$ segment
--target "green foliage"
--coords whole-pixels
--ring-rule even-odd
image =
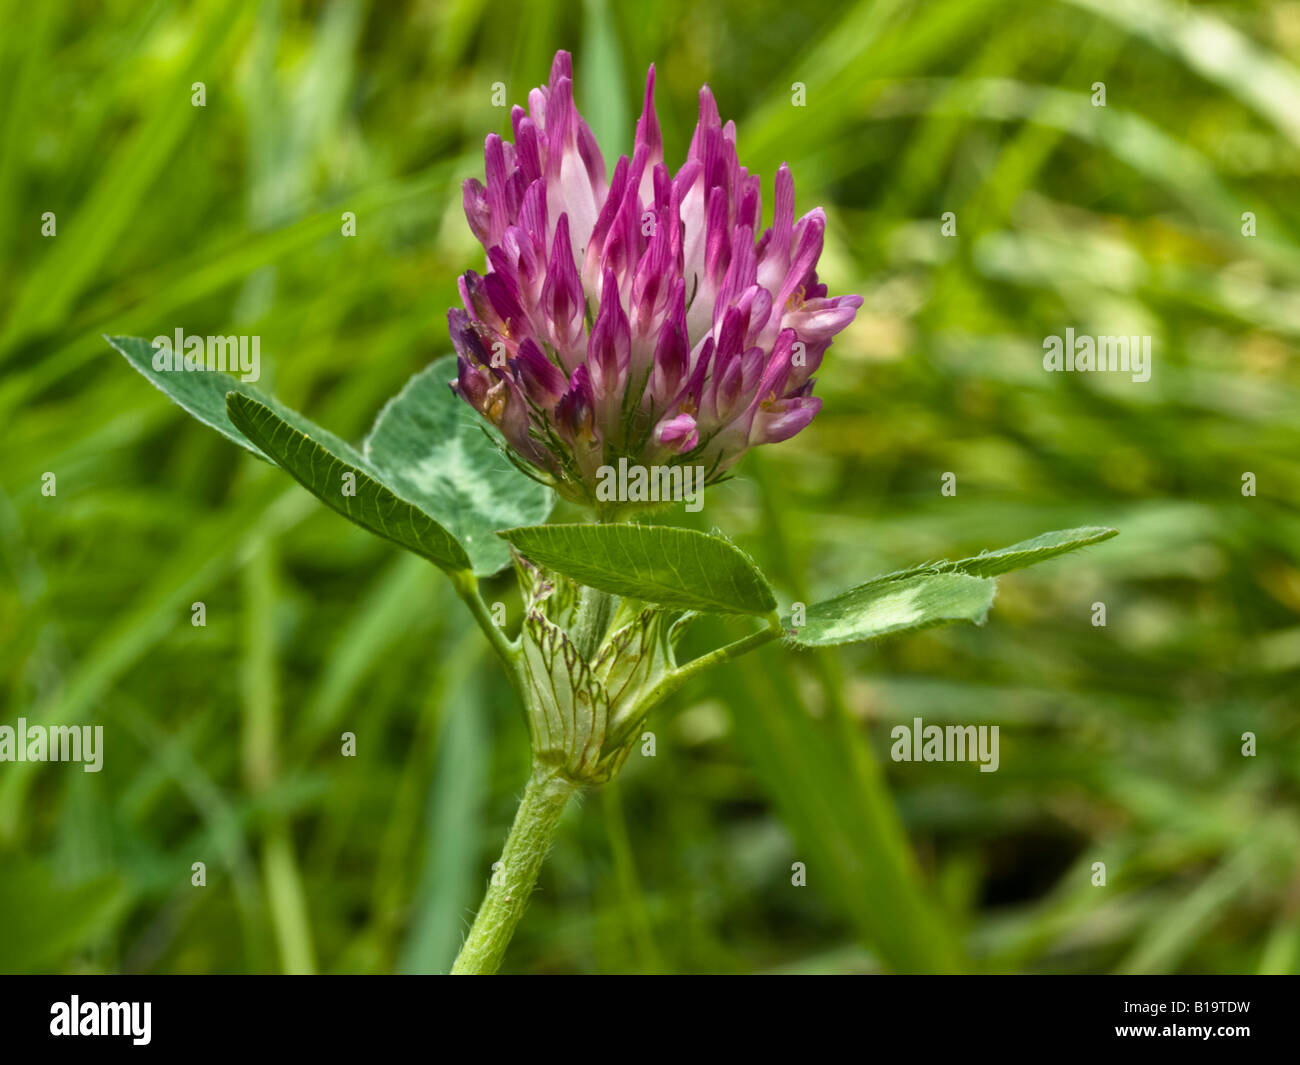
[[[108,340],[148,380],[191,415],[258,456],[281,467],[330,507],[359,525],[450,570],[472,568],[477,575],[491,575],[509,564],[509,552],[492,534],[501,528],[546,517],[552,503],[549,490],[525,477],[504,458],[473,415],[447,388],[455,373],[455,357],[442,358],[417,375],[383,408],[365,443],[364,454],[277,401],[227,373],[215,370],[159,370],[154,367],[154,347],[142,338],[115,337]]]
[[[232,391],[226,399],[230,419],[251,442],[329,507],[377,535],[416,552],[446,570],[466,570],[471,562],[458,541],[443,527],[418,508],[392,493],[379,479],[383,476],[351,447],[296,415],[291,420],[246,395]]]
[[[1117,535],[1118,530],[1098,527],[1081,528],[1048,532],[1004,548],[983,552],[971,558],[927,564],[877,579],[881,581],[903,580],[918,574],[941,574],[958,573],[981,577],[993,577],[1018,569],[1038,564],[1063,554],[1102,542]]]
[[[623,831],[600,797],[569,813],[505,967],[526,972],[821,972],[972,967],[1019,972],[1297,972],[1296,855],[1300,853],[1300,514],[1300,369],[1295,360],[1300,259],[1295,84],[1300,38],[1287,4],[863,2],[594,4],[252,5],[223,0],[82,6],[11,3],[0,43],[0,357],[0,663],[4,716],[106,726],[106,769],[0,763],[0,863],[4,914],[30,920],[41,950],[5,965],[51,971],[267,972],[287,966],[280,947],[306,926],[317,965],[334,973],[443,970],[489,874],[527,772],[525,723],[445,579],[431,565],[355,528],[143,387],[101,336],[250,333],[262,337],[263,389],[351,441],[363,439],[377,410],[445,350],[457,272],[483,264],[460,215],[460,181],[481,173],[483,135],[510,128],[490,86],[521,103],[561,45],[575,52],[578,102],[607,129],[629,129],[646,64],[654,60],[668,162],[685,156],[701,82],[709,81],[770,211],[772,173],[789,162],[800,213],[823,204],[829,217],[822,279],[868,301],[816,374],[823,412],[796,440],[751,454],[697,516],[665,511],[660,522],[721,529],[767,573],[781,601],[818,602],[875,574],[1016,540],[1027,530],[1105,523],[1123,536],[1000,582],[994,620],[807,652],[774,645],[695,681],[648,721],[657,753],[633,752],[617,783]],[[891,727],[913,719],[1002,726],[1001,769],[885,762]],[[1043,337],[1078,331],[1153,335],[1152,380],[1041,372]],[[747,624],[702,617],[684,639],[683,661]],[[515,633],[521,616],[508,578],[484,582]],[[208,887],[189,884],[197,857],[208,861]],[[357,237],[340,235],[341,212],[356,213]],[[342,732],[356,733],[357,757],[340,756]],[[207,107],[190,106],[193,82],[206,82]],[[1107,862],[1107,887],[1091,886],[1093,862]],[[41,236],[42,213],[57,214],[58,236]]]
[[[78,946],[105,936],[120,918],[127,902],[121,878],[110,873],[72,885],[55,883],[48,868],[34,861],[21,861],[0,867],[0,912],[8,915],[6,934],[0,940],[0,973],[22,974],[49,968]]]
[[[494,534],[502,528],[542,521],[550,513],[553,492],[517,470],[488,436],[479,418],[447,387],[456,376],[456,357],[447,355],[413,377],[382,410],[365,444],[365,459],[380,471],[385,483],[403,498],[412,500],[425,513],[438,519],[461,543],[472,560],[475,574],[490,575],[510,564],[509,550]]]
[[[808,607],[806,625],[791,628],[792,638],[802,646],[826,646],[869,640],[895,633],[921,629],[949,622],[966,621],[982,626],[994,600],[995,581],[956,573],[942,573],[871,582],[833,599]]]
[[[593,588],[667,607],[713,613],[764,615],[776,609],[776,601],[767,580],[744,553],[724,539],[685,529],[661,526],[612,524],[558,524],[505,530],[499,534],[529,559]]]
[[[792,679],[786,650],[778,648],[761,652],[756,662],[737,666],[731,718],[736,738],[794,839],[783,872],[802,860],[810,887],[827,895],[853,928],[896,971],[937,973],[959,972],[969,966],[947,915],[934,905],[895,813],[881,772],[846,718],[846,707],[832,701],[828,720],[816,721],[809,714],[789,712],[800,698]]]
[[[227,409],[227,395],[234,392],[250,397],[258,404],[274,411],[280,419],[291,422],[297,420],[301,431],[319,434],[323,431],[305,422],[293,411],[224,371],[200,369],[185,371],[155,370],[154,365],[155,350],[149,341],[139,337],[105,337],[109,344],[122,354],[133,367],[177,405],[198,420],[260,458],[275,465],[275,460],[256,445],[232,421]],[[334,441],[337,448],[347,448],[341,441]]]
[[[1085,528],[1046,533],[1015,545],[962,560],[928,564],[876,578],[831,599],[808,606],[805,625],[791,628],[792,639],[802,646],[826,646],[868,640],[887,635],[961,620],[983,625],[995,595],[994,576],[1037,563],[1114,536],[1114,529]],[[789,628],[796,624],[787,618],[782,620]]]

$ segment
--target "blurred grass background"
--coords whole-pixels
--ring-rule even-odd
[[[575,52],[578,97],[611,159],[628,146],[646,66],[653,60],[670,165],[684,157],[703,81],[738,125],[741,162],[766,179],[788,160],[801,212],[823,203],[831,221],[822,279],[867,302],[818,375],[825,411],[795,442],[751,457],[700,515],[754,554],[788,600],[818,598],[879,572],[1082,524],[1113,524],[1123,535],[1089,552],[1005,578],[990,623],[816,655],[771,648],[692,685],[651,721],[658,749],[571,812],[507,961],[512,972],[830,972],[958,966],[991,971],[1294,972],[1300,969],[1300,510],[1300,425],[1294,345],[1300,325],[1300,3],[833,1],[812,7],[758,0],[556,3],[0,2],[0,337],[0,644],[4,716],[105,725],[104,769],[0,764],[0,971],[445,971],[472,916],[526,776],[527,731],[478,634],[438,573],[349,525],[168,403],[106,347],[100,334],[259,334],[264,388],[354,440],[406,378],[449,349],[444,318],[459,271],[482,263],[460,211],[459,181],[481,173],[482,136],[509,129],[491,86],[522,103],[560,46]],[[888,762],[889,727],[912,719],[1001,725],[1001,768]],[[1070,327],[1088,334],[1151,334],[1153,378],[1043,373],[1042,339]],[[903,847],[902,824],[919,874],[882,882],[880,845]],[[357,758],[340,758],[341,732],[356,733]],[[341,212],[356,212],[356,237],[340,236]],[[806,863],[808,887],[791,886],[792,862]],[[209,886],[191,887],[191,863],[202,860]]]

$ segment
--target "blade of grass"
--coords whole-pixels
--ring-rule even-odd
[[[244,780],[254,798],[274,788],[280,776],[278,690],[279,654],[275,620],[276,592],[276,556],[273,541],[267,539],[255,545],[242,572],[244,604],[244,645],[242,651],[242,708],[241,751]],[[287,818],[279,813],[268,814],[263,830],[261,857],[267,900],[284,973],[313,974],[316,967],[310,919]]]
[[[448,973],[461,945],[479,890],[478,860],[483,832],[480,811],[490,769],[490,738],[480,670],[489,662],[478,639],[474,639],[475,648],[461,647],[464,661],[475,663],[478,668],[459,677],[454,687],[441,692],[440,704],[445,708],[437,745],[436,766],[429,781],[422,846],[423,855],[408,932],[397,963],[402,973]]]

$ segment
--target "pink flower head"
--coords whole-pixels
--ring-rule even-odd
[[[488,253],[486,275],[466,272],[459,284],[463,305],[447,316],[460,370],[452,389],[499,429],[520,462],[571,500],[591,503],[598,469],[624,458],[642,465],[700,465],[709,484],[723,476],[749,447],[788,439],[812,421],[822,402],[812,395],[813,375],[836,334],[851,322],[863,299],[855,295],[830,297],[816,274],[826,219],[820,207],[795,220],[792,174],[783,163],[776,175],[774,224],[758,235],[761,207],[760,179],[738,164],[734,122],[723,124],[709,88],[700,91],[699,118],[685,163],[670,175],[653,103],[654,67],[650,67],[632,157],[622,156],[609,176],[593,134],[575,106],[570,55],[557,52],[548,85],[530,92],[528,110],[513,108],[513,145],[492,133],[485,142],[486,186],[471,178],[464,183],[464,207],[471,228]]]

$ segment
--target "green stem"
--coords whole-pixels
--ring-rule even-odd
[[[499,968],[514,931],[522,916],[566,805],[579,786],[552,768],[535,765],[487,892],[466,940],[452,968],[452,975],[492,974]]]
[[[518,654],[516,645],[510,641],[503,631],[493,620],[480,592],[478,580],[470,570],[448,571],[449,577],[456,593],[466,604],[479,627],[485,635],[504,666],[512,682],[518,686]]]
[[[642,700],[641,705],[655,707],[695,676],[715,666],[739,657],[786,634],[777,617],[774,613],[767,619],[768,626],[748,636],[706,653],[667,674]]]

